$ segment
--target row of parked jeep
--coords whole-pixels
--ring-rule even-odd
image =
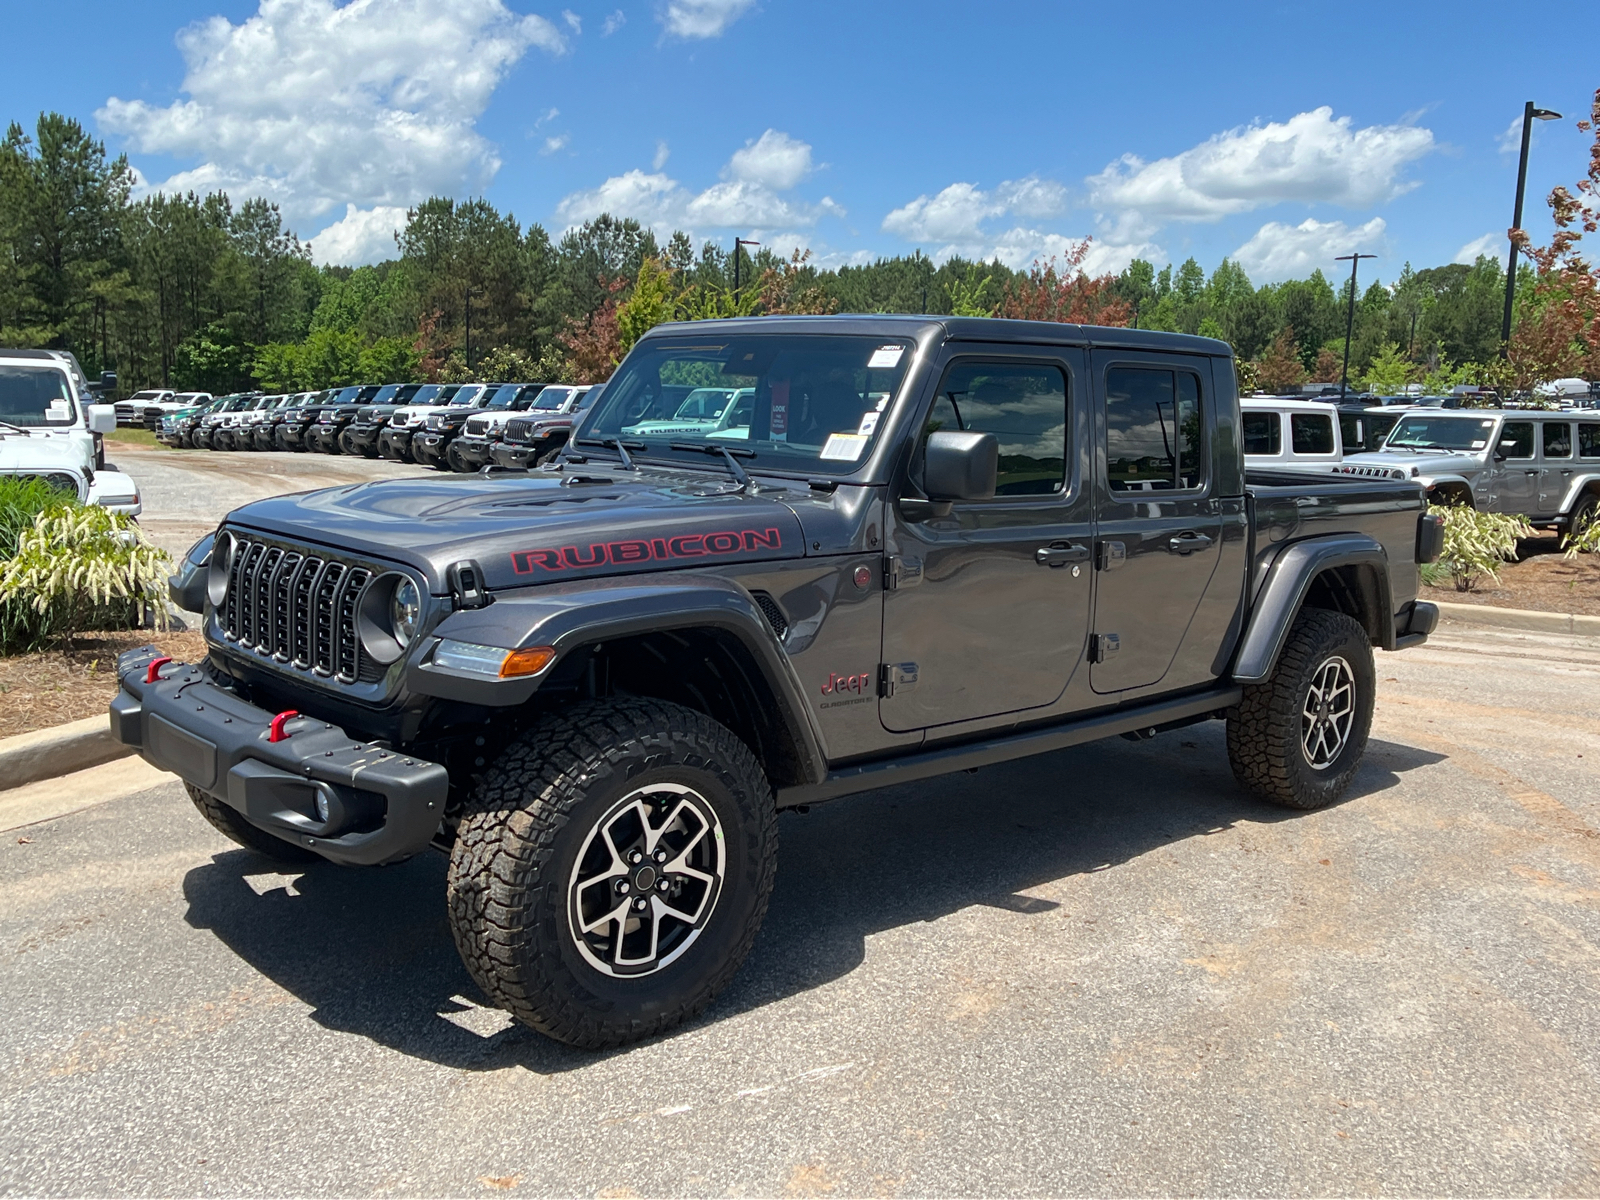
[[[221,397],[183,411],[147,414],[145,423],[168,446],[223,451],[305,451],[414,462],[437,469],[471,472],[488,465],[523,469],[543,461],[565,444],[578,417],[598,397],[599,387],[529,383],[358,385],[318,392],[279,394],[248,393]]]

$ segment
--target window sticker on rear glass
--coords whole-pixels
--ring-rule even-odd
[[[878,348],[870,357],[867,365],[867,369],[887,369],[897,366],[904,352],[904,347],[891,345]]]
[[[857,433],[832,433],[820,453],[820,459],[828,460],[855,461],[859,458],[868,440],[868,436]]]

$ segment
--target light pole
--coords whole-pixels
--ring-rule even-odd
[[[1356,289],[1357,268],[1360,260],[1375,258],[1373,254],[1352,253],[1351,255],[1336,257],[1335,261],[1352,261],[1352,266],[1346,335],[1340,393],[1340,403],[1344,402],[1346,394],[1350,349],[1353,332],[1353,324]]]
[[[473,289],[469,286],[465,289],[464,302],[464,352],[466,369],[470,372],[471,368],[470,347],[470,329],[471,307],[473,295]]]
[[[1550,110],[1536,108],[1532,101],[1526,101],[1523,118],[1520,156],[1514,210],[1513,229],[1521,230],[1525,187],[1529,155],[1532,121],[1561,119],[1561,114]],[[1506,354],[1511,333],[1518,247],[1512,239],[1507,262],[1507,276],[1502,328],[1502,355]]]
[[[760,246],[759,242],[735,237],[734,266],[734,283],[733,290],[736,296],[740,289],[740,247],[745,246]]]

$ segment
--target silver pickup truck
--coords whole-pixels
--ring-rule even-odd
[[[1379,452],[1347,456],[1335,472],[1373,478],[1411,479],[1423,484],[1432,503],[1467,503],[1482,511],[1522,515],[1537,527],[1566,529],[1592,521],[1600,504],[1600,413],[1461,410],[1455,411],[1414,411],[1401,418]]]

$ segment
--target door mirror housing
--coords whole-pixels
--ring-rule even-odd
[[[114,396],[118,386],[118,377],[115,372],[102,371],[98,387],[100,393]]]
[[[103,434],[113,432],[116,428],[116,411],[114,406],[107,404],[93,404],[88,406],[87,416],[89,428],[91,432]]]
[[[997,484],[998,442],[994,434],[971,431],[936,431],[929,435],[925,448],[924,492],[933,501],[957,501],[987,499],[994,496]]]

